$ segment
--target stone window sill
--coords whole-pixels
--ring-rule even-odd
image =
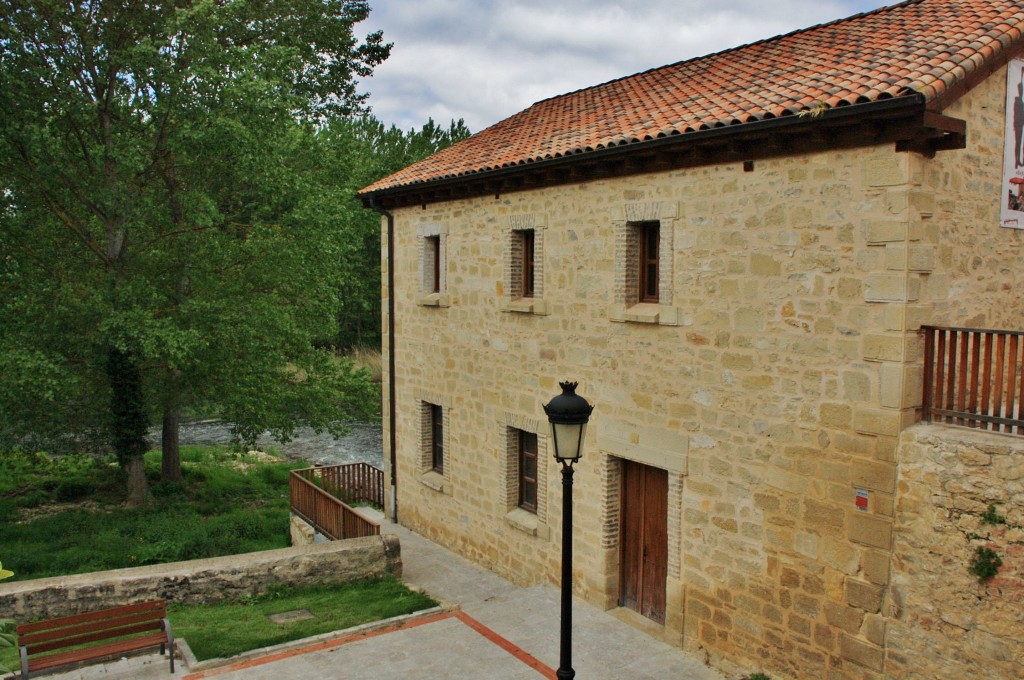
[[[550,533],[547,525],[539,521],[537,515],[521,508],[515,508],[506,514],[506,520],[512,527],[529,535],[547,539]]]
[[[449,493],[450,488],[444,476],[436,471],[431,470],[421,474],[419,480],[422,484],[435,491],[441,493]]]
[[[433,293],[431,294],[423,295],[417,300],[417,304],[421,306],[444,307],[449,307],[450,305],[449,299],[447,295],[438,293]]]
[[[502,312],[523,314],[546,315],[550,314],[546,301],[535,298],[517,298],[502,305]]]
[[[613,305],[609,312],[609,319],[614,322],[636,323],[672,326],[678,325],[678,317],[676,307],[654,303],[638,303],[629,306]]]

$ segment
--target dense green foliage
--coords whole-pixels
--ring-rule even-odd
[[[988,581],[995,577],[1002,565],[1002,558],[992,549],[985,546],[976,547],[969,566],[968,571],[977,578],[979,584],[983,585]]]
[[[14,667],[18,665],[18,652],[16,646],[16,635],[14,631],[16,623],[13,619],[0,619],[0,673],[6,673],[11,671]]]
[[[1006,524],[1006,516],[998,513],[995,504],[990,504],[984,513],[982,513],[981,518],[983,523],[991,525],[995,525]]]
[[[199,411],[232,421],[245,441],[265,429],[286,438],[299,423],[337,432],[343,420],[376,412],[377,396],[366,377],[316,343],[336,335],[339,287],[349,273],[346,261],[362,248],[361,233],[350,224],[340,190],[324,171],[321,128],[340,117],[362,114],[364,99],[356,84],[390,53],[379,33],[357,40],[352,27],[369,15],[368,3],[351,0],[182,0],[166,3],[77,2],[0,0],[0,333],[0,439],[19,442],[72,435],[74,444],[114,451],[127,474],[131,504],[145,503],[147,492],[141,462],[149,426],[160,421],[173,435],[181,412]]]
[[[197,606],[171,605],[169,616],[175,635],[186,639],[198,660],[228,657],[250,650],[348,628],[365,623],[426,609],[438,604],[425,594],[412,591],[394,578],[352,582],[344,585],[325,585],[291,589],[271,589],[267,593],[241,601]],[[271,614],[306,609],[316,618],[282,624],[271,623],[267,617]]]
[[[462,120],[452,122],[446,130],[430,120],[420,129],[404,132],[393,126],[389,128],[370,116],[335,120],[319,134],[325,150],[321,167],[338,193],[339,214],[343,215],[352,237],[346,241],[345,271],[340,278],[337,345],[345,349],[356,347],[380,347],[381,341],[381,274],[380,259],[381,247],[380,214],[362,207],[354,194],[374,182],[469,136],[470,132]]]
[[[252,455],[216,448],[182,447],[183,484],[154,483],[154,504],[144,509],[123,509],[124,489],[115,460],[82,456],[55,457],[10,453],[0,456],[0,541],[4,565],[15,572],[15,580],[36,578],[280,548],[289,546],[288,471],[303,464],[296,461],[262,460]],[[155,482],[159,474],[159,454],[154,451],[145,456],[147,475]]]

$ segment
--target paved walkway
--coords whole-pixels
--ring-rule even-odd
[[[405,581],[424,590],[443,603],[458,605],[459,611],[444,611],[368,633],[323,636],[260,652],[224,666],[202,670],[179,667],[173,677],[188,680],[215,678],[222,680],[319,679],[360,680],[446,680],[450,678],[484,677],[490,680],[535,680],[554,677],[558,664],[559,590],[546,584],[522,589],[400,526],[384,523],[381,530],[400,536]],[[574,604],[573,666],[580,680],[638,680],[676,678],[691,680],[723,680],[723,676],[677,649],[655,639],[578,599]],[[166,660],[153,654],[49,676],[54,680],[154,680],[170,677]]]

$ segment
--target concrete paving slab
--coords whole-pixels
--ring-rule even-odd
[[[402,546],[404,580],[421,588],[438,599],[457,603],[465,613],[487,626],[500,636],[525,650],[549,667],[557,669],[559,664],[560,594],[556,587],[546,584],[521,588],[399,525],[384,523],[381,531],[398,535]],[[573,600],[573,667],[578,677],[596,680],[619,680],[623,678],[660,677],[682,677],[691,680],[723,680],[724,676],[681,650],[665,643],[580,600]]]
[[[277,658],[273,654],[247,662],[187,675],[183,680],[204,680],[211,677],[220,680],[267,680],[286,678],[357,680],[363,678],[377,680],[404,680],[408,678],[447,678],[484,677],[500,680],[534,680],[555,675],[552,669],[536,669],[528,659],[511,653],[483,634],[456,612],[449,612],[405,628],[374,636],[362,636],[358,639],[339,639],[336,644],[326,643],[316,648],[291,650]]]
[[[558,589],[547,584],[521,588],[401,526],[384,523],[382,531],[400,536],[405,581],[462,611],[444,611],[371,632],[340,633],[281,646],[216,668],[178,668],[171,677],[166,659],[154,654],[126,659],[47,676],[52,680],[155,680],[172,677],[184,680],[261,680],[302,678],[306,680],[447,680],[451,678],[485,677],[491,680],[529,680],[553,677],[558,664],[560,602]],[[578,599],[574,603],[573,666],[580,680],[643,680],[647,678],[686,678],[690,680],[725,680],[723,676],[691,656]]]

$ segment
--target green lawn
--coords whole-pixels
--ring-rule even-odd
[[[42,454],[0,452],[0,562],[15,573],[14,580],[28,579],[283,548],[289,546],[289,511],[288,470],[304,466],[301,462],[258,457],[224,448],[183,446],[182,453],[184,484],[172,485],[159,483],[159,451],[147,453],[146,462],[154,496],[152,507],[138,510],[123,509],[124,485],[120,471],[112,460],[82,455],[52,457]]]
[[[169,616],[175,636],[185,638],[198,660],[233,656],[242,652],[414,612],[436,606],[436,602],[424,594],[411,591],[394,577],[377,580],[363,580],[339,586],[318,586],[272,591],[264,595],[238,602],[194,606],[172,605]],[[306,609],[316,618],[282,624],[270,623],[268,615]]]
[[[227,657],[251,650],[295,640],[426,609],[438,604],[425,594],[412,591],[394,577],[382,579],[357,581],[348,584],[332,586],[323,585],[291,589],[274,589],[263,595],[238,601],[207,605],[190,605],[170,604],[168,612],[175,638],[185,638],[198,660]],[[316,618],[281,624],[270,623],[268,615],[306,609]],[[0,667],[17,668],[19,663],[17,648],[0,648]]]
[[[122,474],[113,459],[82,455],[53,456],[0,451],[0,562],[21,580],[288,547],[289,543],[288,472],[304,463],[236,452],[224,447],[182,447],[184,484],[159,484],[159,451],[146,454],[146,465],[154,496],[152,507],[131,511],[121,507],[125,493]],[[176,636],[185,637],[199,659],[221,657],[436,606],[428,596],[410,591],[394,578],[335,586],[321,586],[292,590],[277,590],[238,602],[199,606],[172,605],[169,613]],[[279,625],[269,622],[266,615],[307,608],[316,618]],[[0,647],[0,667],[17,668],[17,649]]]

